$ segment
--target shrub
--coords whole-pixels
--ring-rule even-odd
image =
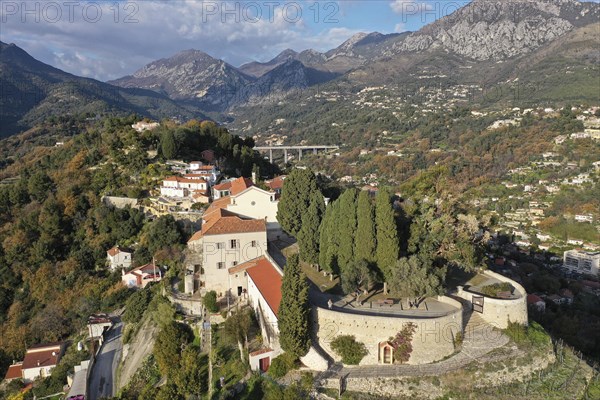
[[[136,322],[140,321],[151,299],[151,292],[148,290],[139,290],[132,294],[128,299],[125,305],[125,311],[122,318],[124,322]]]
[[[500,292],[509,292],[513,293],[514,289],[510,283],[506,282],[496,283],[488,285],[482,287],[480,291],[483,295],[491,297],[497,297]]]
[[[354,335],[342,335],[339,336],[331,342],[331,348],[341,357],[344,364],[353,365],[359,364],[363,357],[368,354],[367,350],[364,344],[356,341]]]
[[[210,291],[204,296],[203,301],[203,303],[209,312],[214,313],[218,312],[219,311],[219,307],[217,301],[217,295],[215,291]]]
[[[291,370],[296,369],[297,365],[297,360],[294,356],[289,353],[284,353],[273,359],[273,360],[269,368],[268,373],[272,378],[276,379],[280,378],[284,376]]]
[[[403,327],[396,335],[395,337],[390,339],[395,346],[394,355],[394,360],[398,362],[403,363],[408,362],[411,354],[413,350],[412,343],[412,339],[417,327],[414,323],[406,323]]]
[[[539,348],[546,346],[551,342],[551,338],[541,325],[536,322],[531,322],[529,326],[527,326],[513,322],[509,322],[508,326],[505,332],[513,341],[519,345],[527,346],[531,346]]]

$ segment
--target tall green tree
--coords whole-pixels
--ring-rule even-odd
[[[443,293],[443,282],[445,281],[446,271],[446,267],[435,267],[428,263],[423,263],[416,255],[409,258],[404,257],[398,260],[395,267],[391,271],[391,275],[389,280],[390,292],[398,296],[413,298],[417,303],[423,298],[429,296],[438,295]]]
[[[308,291],[308,284],[306,278],[299,265],[299,258],[297,254],[293,254],[287,259],[287,263],[284,270],[284,275],[281,288],[282,294],[282,298],[278,315],[278,323],[280,334],[280,340],[281,348],[295,357],[302,357],[307,353],[310,347],[309,314]]]
[[[375,217],[375,209],[367,191],[361,191],[358,197],[357,206],[357,227],[355,241],[355,258],[358,260],[365,260],[370,263],[375,262],[376,240]]]
[[[29,195],[34,199],[42,203],[47,197],[49,193],[53,190],[55,185],[45,171],[38,171],[31,176],[28,181],[27,188]]]
[[[301,229],[303,215],[307,212],[312,198],[315,192],[320,192],[315,175],[310,169],[294,169],[284,181],[281,198],[278,206],[277,219],[281,225],[282,229],[289,234],[296,237]]]
[[[192,341],[193,335],[187,325],[173,321],[161,329],[157,336],[153,351],[159,369],[163,375],[171,376],[178,370],[179,362],[183,347]]]
[[[321,223],[322,215],[325,206],[323,198],[319,191],[314,191],[311,195],[311,200],[309,208],[302,218],[302,226],[298,234],[298,242],[300,250],[300,258],[304,261],[311,264],[317,264],[319,261],[319,228]]]
[[[319,229],[319,266],[329,273],[334,273],[339,272],[337,265],[337,257],[339,245],[339,238],[337,237],[336,224],[339,206],[339,202],[333,202],[328,205]]]
[[[356,212],[357,202],[357,193],[356,189],[352,188],[344,192],[337,201],[339,202],[339,212],[336,227],[337,234],[339,238],[339,246],[337,255],[340,274],[343,274],[348,265],[354,258],[355,237],[357,226]]]
[[[168,159],[172,159],[176,157],[178,153],[178,146],[174,135],[172,131],[168,130],[168,131],[164,132],[161,137],[160,144],[161,151],[163,156]]]
[[[382,188],[377,195],[376,202],[376,235],[377,241],[376,258],[378,267],[382,273],[384,280],[384,290],[387,290],[386,282],[390,280],[393,275],[393,270],[399,255],[399,242],[394,213],[390,200],[391,197],[387,189]]]
[[[247,346],[248,340],[248,336],[252,323],[252,319],[248,308],[243,310],[239,310],[228,317],[224,324],[224,332],[231,340],[237,343],[240,354],[240,359],[244,362],[244,350]]]

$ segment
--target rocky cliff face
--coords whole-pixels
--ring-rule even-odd
[[[179,53],[169,59],[163,59],[150,63],[131,75],[108,83],[124,87],[134,87],[150,89],[167,94],[171,98],[176,100],[191,101],[209,110],[222,109],[226,107],[240,89],[254,81],[252,77],[245,75],[223,61],[215,59],[203,52],[196,50],[188,50]]]
[[[529,53],[565,34],[575,27],[584,25],[597,21],[600,17],[600,5],[596,3],[581,3],[573,0],[561,1],[528,1],[522,0],[507,2],[494,2],[478,0],[408,36],[404,41],[396,44],[388,51],[387,55],[424,51],[431,48],[439,48],[475,60],[502,60]]]

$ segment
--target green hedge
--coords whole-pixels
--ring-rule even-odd
[[[368,353],[364,344],[356,341],[354,335],[342,335],[339,336],[331,342],[331,348],[341,357],[344,364],[353,365],[357,365]]]

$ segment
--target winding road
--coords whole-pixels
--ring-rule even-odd
[[[89,384],[89,396],[91,400],[98,400],[104,398],[111,398],[115,396],[116,392],[116,379],[117,369],[121,358],[123,342],[122,341],[122,334],[123,324],[119,319],[108,332],[104,343],[96,358],[91,374]]]

